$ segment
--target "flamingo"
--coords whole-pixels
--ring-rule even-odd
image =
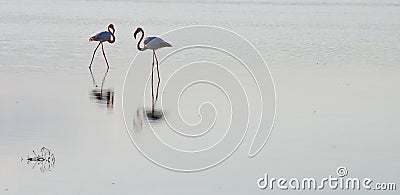
[[[89,42],[94,41],[99,41],[99,43],[95,49],[89,66],[89,69],[91,69],[92,61],[93,63],[94,56],[99,46],[101,45],[102,49],[102,52],[106,62],[107,66],[108,69],[109,67],[108,62],[104,51],[103,42],[107,41],[107,42],[111,43],[111,44],[115,42],[115,37],[114,35],[115,31],[114,26],[113,24],[109,24],[108,27],[108,31],[104,31],[96,34],[92,36],[89,38]]]
[[[138,27],[134,33],[134,37],[136,40],[136,36],[140,31],[142,35],[137,44],[137,49],[140,51],[144,51],[148,49],[149,49],[153,50],[152,61],[152,73],[151,77],[152,93],[152,113],[154,113],[154,98],[153,81],[154,59],[155,59],[157,67],[158,80],[156,96],[156,100],[157,102],[160,81],[160,77],[158,64],[158,60],[156,55],[155,50],[165,47],[172,47],[172,45],[162,39],[158,37],[146,37],[144,38],[144,31],[142,28]],[[145,40],[143,42],[144,46],[140,48],[140,43],[141,43],[143,39]]]

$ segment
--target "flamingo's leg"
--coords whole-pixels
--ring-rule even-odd
[[[158,98],[159,89],[160,81],[160,75],[159,70],[158,61],[155,51],[153,51],[154,53],[155,58],[157,67],[158,81],[156,95],[156,102]]]
[[[92,71],[90,67],[89,69],[91,74],[93,85],[97,87],[95,79]]]
[[[154,96],[153,81],[154,63],[154,52],[153,50],[152,61],[152,73],[151,78],[152,92],[152,114],[154,114]]]
[[[109,70],[107,69],[103,77],[101,87],[100,92],[101,96],[103,92],[103,88],[105,80],[107,76]]]
[[[107,71],[109,69],[109,65],[106,57],[103,45],[103,43],[101,43],[103,55],[105,59],[107,66]]]
[[[99,43],[95,49],[93,53],[89,67],[90,70],[91,68],[91,66],[96,52],[101,43]]]

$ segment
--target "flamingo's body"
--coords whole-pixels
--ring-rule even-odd
[[[151,79],[152,89],[152,113],[154,113],[154,99],[153,80],[154,60],[156,61],[158,78],[158,82],[156,96],[155,98],[157,101],[158,97],[158,92],[160,81],[160,77],[158,65],[158,60],[156,55],[155,50],[165,47],[172,47],[172,45],[162,39],[158,37],[148,37],[144,38],[144,33],[143,29],[139,27],[134,33],[134,37],[136,40],[136,35],[140,32],[143,34],[137,44],[137,49],[140,51],[144,51],[148,49],[149,49],[153,50],[152,69],[152,75]],[[139,47],[143,39],[143,41],[144,46],[143,47]]]
[[[103,56],[104,56],[108,69],[109,67],[108,62],[104,51],[103,42],[115,43],[115,35],[114,37],[115,30],[113,24],[110,24],[108,27],[108,31],[104,31],[96,34],[92,36],[89,38],[89,42],[94,41],[98,41],[99,43],[93,53],[93,54],[89,67],[91,70],[92,61],[93,63],[94,56],[99,46],[101,45],[102,47]]]
[[[107,31],[105,31],[95,34],[89,38],[89,41],[96,41],[103,42],[112,40],[112,35],[111,33]]]
[[[169,43],[158,37],[146,37],[143,42],[144,44],[144,48],[147,49],[156,50],[163,47],[172,47]]]

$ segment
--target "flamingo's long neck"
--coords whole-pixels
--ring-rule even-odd
[[[140,43],[141,43],[144,37],[144,32],[141,28],[139,29],[141,33],[142,34],[140,39],[137,44],[137,48],[139,51],[143,51],[147,49],[148,48],[143,47],[143,48],[140,47]]]
[[[115,41],[115,34],[114,36],[115,29],[109,27],[108,30],[109,31],[111,35],[111,39],[107,41],[110,43],[114,43]]]

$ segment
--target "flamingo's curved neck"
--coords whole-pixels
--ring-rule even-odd
[[[108,27],[108,31],[109,31],[111,35],[111,39],[107,41],[110,43],[114,43],[115,41],[115,37],[114,32],[115,34],[115,29],[110,27]]]
[[[137,44],[137,48],[139,51],[143,51],[147,49],[148,48],[143,47],[143,48],[140,47],[140,43],[141,43],[144,37],[144,33],[143,29],[139,28],[138,30],[140,30],[138,31],[142,33],[140,34],[142,34],[140,39]]]

